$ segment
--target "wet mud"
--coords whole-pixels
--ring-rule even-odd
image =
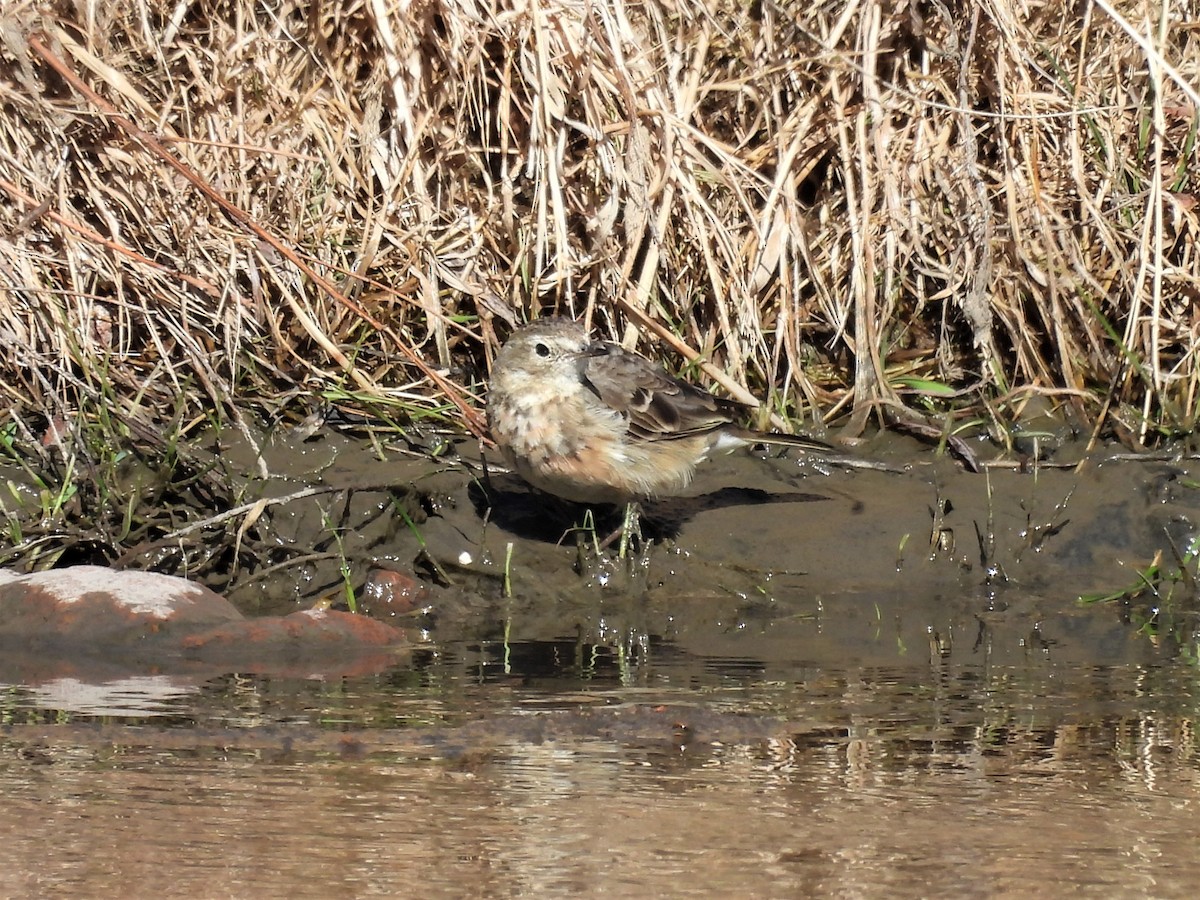
[[[614,615],[652,636],[669,636],[677,646],[698,639],[700,655],[721,650],[725,641],[745,642],[744,633],[800,619],[819,621],[824,653],[870,652],[837,644],[861,644],[862,614],[874,615],[883,630],[912,619],[909,646],[923,633],[946,653],[984,622],[1013,634],[995,650],[1027,647],[1030,629],[1053,619],[1091,630],[1102,647],[1101,632],[1127,630],[1119,604],[1105,611],[1083,610],[1078,599],[1138,587],[1140,572],[1157,559],[1170,564],[1194,539],[1198,503],[1193,460],[1134,458],[1117,450],[1096,453],[1081,464],[1000,464],[976,474],[912,441],[884,435],[840,461],[785,454],[732,454],[703,467],[687,496],[643,503],[643,543],[622,560],[595,545],[621,522],[618,514],[587,521],[583,512],[531,491],[512,475],[485,469],[467,453],[461,464],[431,472],[420,463],[396,468],[396,479],[424,496],[419,543],[401,550],[405,534],[390,549],[390,563],[420,575],[429,592],[428,608],[441,635],[478,636],[481,609],[501,610],[512,631],[529,640],[551,641],[582,633],[598,639]],[[763,636],[752,652],[769,654],[769,640]],[[930,615],[906,615],[914,604]]]

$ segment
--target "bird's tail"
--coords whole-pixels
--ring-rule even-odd
[[[803,435],[772,432],[761,432],[750,429],[727,427],[722,430],[722,441],[718,443],[718,447],[727,440],[729,448],[760,443],[788,446],[821,453],[837,453],[836,448],[826,442]]]

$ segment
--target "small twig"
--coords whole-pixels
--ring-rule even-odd
[[[347,490],[343,486],[321,486],[307,488],[280,497],[268,498],[252,501],[176,530],[164,536],[161,540],[165,542],[177,539],[199,530],[217,525],[230,519],[271,506],[283,504],[313,496]]]

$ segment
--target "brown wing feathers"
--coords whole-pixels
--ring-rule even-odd
[[[700,388],[673,377],[643,357],[626,351],[618,345],[606,342],[596,342],[579,360],[581,381],[607,405],[627,418],[629,435],[633,440],[653,441],[679,439],[719,431],[747,443],[762,442],[785,444],[820,451],[830,451],[835,449],[823,442],[803,436],[760,432],[734,426],[733,422],[742,416],[747,407],[735,401],[716,397]]]
[[[740,409],[740,404],[718,398],[701,389],[672,377],[642,357],[629,353],[615,344],[601,342],[594,345],[581,360],[580,373],[584,383],[606,404],[628,418],[630,436],[644,440],[664,440],[706,433],[729,424]]]

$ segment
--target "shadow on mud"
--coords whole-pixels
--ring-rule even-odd
[[[515,475],[499,472],[485,481],[472,481],[468,487],[468,496],[476,514],[519,539],[559,544],[565,540],[574,542],[570,535],[591,532],[603,538],[623,526],[625,507],[614,505],[592,507],[568,502],[532,489]],[[659,542],[676,539],[684,526],[701,513],[732,507],[755,507],[773,504],[811,503],[827,501],[830,497],[815,493],[792,491],[774,492],[759,488],[739,487],[721,487],[696,496],[656,499],[639,502],[641,534],[648,541]]]

